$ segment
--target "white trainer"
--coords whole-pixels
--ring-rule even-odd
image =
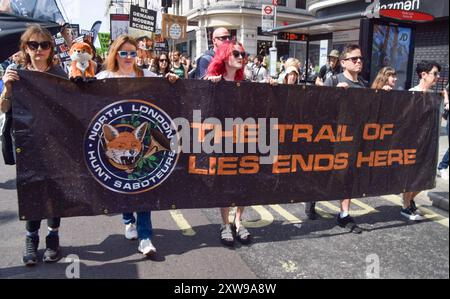
[[[139,237],[138,236],[137,230],[135,224],[129,224],[125,226],[125,238],[129,240],[135,240]]]
[[[448,169],[438,169],[438,176],[445,180],[449,180],[449,174]]]
[[[145,240],[141,240],[138,248],[139,252],[147,256],[151,256],[155,254],[156,254],[156,249],[153,245],[150,239],[143,239]]]

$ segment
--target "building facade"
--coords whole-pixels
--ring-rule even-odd
[[[397,86],[402,89],[407,89],[418,83],[418,77],[415,73],[415,67],[420,60],[435,60],[442,65],[441,77],[434,89],[441,90],[448,83],[449,71],[449,0],[380,0],[381,8],[386,9],[397,9],[428,14],[434,17],[432,21],[404,21],[404,20],[373,16],[368,18],[362,18],[353,22],[359,22],[359,37],[357,41],[362,48],[365,59],[365,65],[364,78],[371,82],[380,68],[384,66],[391,66],[396,68],[399,78]],[[359,12],[364,12],[373,1],[359,0],[307,0],[307,12],[315,16],[318,20]],[[343,45],[337,45],[333,33],[332,47],[336,48]],[[341,30],[350,24],[350,20],[346,25],[342,26],[346,22],[341,22]]]
[[[193,57],[198,57],[211,46],[211,40],[208,44],[208,34],[210,38],[213,28],[222,27],[229,29],[232,34],[237,40],[243,44],[247,52],[251,54],[267,54],[273,40],[272,36],[268,35],[264,35],[261,29],[262,17],[262,6],[266,4],[272,4],[272,0],[174,0],[173,5],[169,12],[170,13],[187,17],[190,27],[188,28],[189,36],[187,40],[176,42],[177,48],[183,52],[187,52]],[[277,26],[302,22],[309,21],[314,18],[306,12],[306,0],[278,0],[277,17]],[[295,56],[300,57],[300,53],[304,53],[305,44],[300,41],[296,42],[290,42],[286,40],[277,40],[278,56]]]

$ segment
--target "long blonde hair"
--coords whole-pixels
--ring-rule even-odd
[[[119,70],[119,66],[117,60],[117,54],[122,46],[127,43],[128,43],[136,47],[136,52],[138,49],[138,44],[136,40],[132,37],[128,35],[120,35],[113,43],[110,48],[109,54],[108,55],[106,59],[106,70],[113,72],[117,72]],[[133,66],[134,70],[135,73],[137,77],[143,77],[144,74],[142,70],[137,66],[136,61]]]
[[[50,51],[51,51],[48,60],[47,58],[47,63],[49,67],[53,65],[53,58],[55,54],[54,47],[55,47],[53,39],[51,33],[46,29],[37,24],[33,24],[28,26],[26,31],[22,34],[20,44],[20,48],[22,55],[23,59],[21,59],[21,63],[23,62],[25,67],[31,64],[31,57],[27,54],[26,50],[27,48],[27,44],[33,35],[38,35],[44,38],[52,44]]]
[[[392,76],[396,76],[397,74],[394,68],[390,67],[383,67],[378,73],[371,87],[371,89],[381,89],[386,85],[387,85],[389,77]]]

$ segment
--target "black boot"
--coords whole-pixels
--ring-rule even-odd
[[[26,236],[25,245],[25,252],[23,256],[23,263],[28,266],[32,266],[36,264],[37,264],[37,253],[39,242],[39,237],[35,238],[28,236]]]
[[[50,235],[46,237],[46,249],[44,253],[43,260],[44,262],[48,263],[52,263],[57,261],[60,259],[60,255],[59,236],[57,235]]]
[[[312,220],[316,220],[317,218],[317,214],[315,210],[315,208],[316,202],[306,202],[305,205],[305,212],[308,218],[308,219]]]

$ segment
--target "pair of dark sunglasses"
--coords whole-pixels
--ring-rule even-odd
[[[160,59],[159,62],[169,62],[169,60],[167,59]]]
[[[235,58],[238,58],[240,56],[243,58],[247,57],[246,56],[246,52],[240,52],[236,50],[233,50],[232,53]]]
[[[352,62],[352,63],[356,64],[358,60],[361,60],[361,62],[364,62],[364,58],[360,56],[356,57],[352,57],[344,59],[343,59],[344,61],[351,60]]]
[[[39,49],[40,48],[43,50],[48,50],[52,47],[52,43],[48,41],[40,42],[33,41],[29,41],[28,43],[27,41],[27,45],[29,49],[34,51]]]
[[[217,37],[215,38],[221,41],[226,41],[224,40],[230,41],[231,39],[231,37],[229,36],[219,36],[221,37]]]

